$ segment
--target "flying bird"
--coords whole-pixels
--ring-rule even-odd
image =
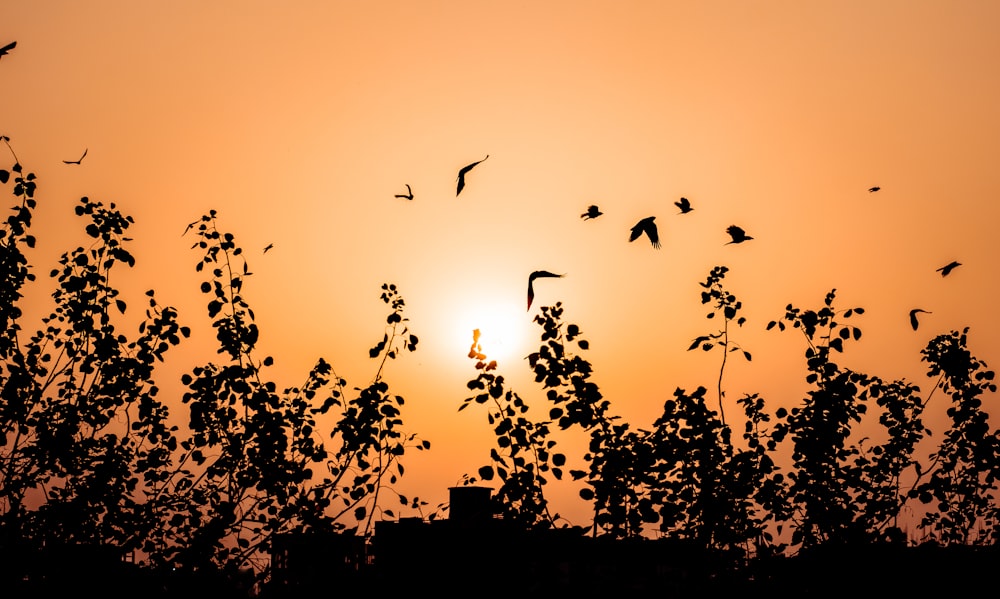
[[[396,194],[395,197],[397,198],[409,200],[413,200],[413,194],[410,185],[406,183],[407,190],[407,194]]]
[[[629,239],[630,242],[634,241],[645,233],[656,250],[660,248],[659,238],[656,224],[654,222],[656,216],[651,216],[640,220],[637,224],[632,227]]]
[[[868,189],[868,191],[872,193],[879,191],[881,188],[878,186],[874,186]]]
[[[458,174],[457,181],[457,186],[456,197],[460,194],[465,186],[465,177],[468,172],[473,168],[479,164],[487,159],[489,156],[488,154],[484,159],[477,161],[467,165],[460,170]]]
[[[940,268],[936,269],[937,272],[940,272],[942,277],[948,276],[951,272],[953,270],[962,264],[956,261],[953,261],[948,264]]]
[[[18,42],[14,41],[0,48],[0,57],[7,55],[9,51],[14,49],[17,43]]]
[[[725,244],[736,243],[741,243],[745,241],[755,239],[752,237],[747,235],[745,231],[740,227],[735,225],[731,225],[726,229],[726,233],[730,235],[731,240]]]
[[[272,244],[268,244],[265,248],[264,246],[263,253],[265,254],[271,249],[273,248],[273,242]]]
[[[673,202],[680,210],[680,214],[684,214],[688,213],[694,209],[691,206],[690,201],[685,197],[681,197],[679,201]]]
[[[585,213],[581,214],[581,218],[585,220],[596,218],[603,214],[597,205],[590,205]]]
[[[83,153],[79,159],[72,161],[67,160],[63,160],[64,164],[75,164],[79,165],[87,154],[88,149],[85,149]]]
[[[917,318],[917,313],[925,313],[929,314],[932,313],[919,308],[910,310],[909,314],[909,318],[911,326],[913,330],[917,330],[919,325]]]
[[[557,274],[549,271],[537,270],[531,273],[528,280],[527,301],[527,308],[529,311],[534,297],[533,282],[534,284],[535,279],[542,277],[554,277],[558,278],[564,276],[564,274]]]

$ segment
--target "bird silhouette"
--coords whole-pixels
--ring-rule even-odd
[[[272,244],[268,244],[265,248],[264,246],[263,253],[265,254],[271,249],[273,248],[273,242]]]
[[[407,194],[396,194],[395,197],[400,199],[413,200],[413,194],[410,185],[406,183],[407,190]]]
[[[581,218],[585,220],[596,218],[603,214],[597,205],[590,205],[585,213],[581,214]]]
[[[649,239],[652,245],[655,249],[659,249],[660,245],[657,227],[654,221],[656,216],[651,216],[640,220],[637,224],[632,227],[629,239],[630,242],[634,241],[645,233]]]
[[[14,49],[17,43],[18,42],[14,41],[0,48],[0,57],[7,55],[9,51]]]
[[[64,160],[63,161],[64,164],[74,164],[79,165],[87,154],[88,149],[85,149],[83,153],[80,158],[74,161]]]
[[[747,235],[741,227],[735,225],[731,225],[726,229],[726,233],[730,235],[731,240],[725,244],[736,243],[741,243],[745,241],[755,239],[752,237]]]
[[[467,165],[461,169],[458,174],[457,181],[457,186],[456,197],[461,193],[465,186],[465,177],[468,172],[473,168],[479,164],[487,159],[489,156],[488,154],[484,159],[477,161]]]
[[[953,261],[948,264],[940,268],[936,269],[937,272],[940,272],[942,277],[948,276],[951,272],[953,270],[962,264],[956,261]]]
[[[680,210],[680,214],[685,214],[690,212],[694,209],[691,206],[690,201],[685,197],[681,197],[679,201],[673,202]]]
[[[881,188],[878,186],[874,186],[868,189],[868,191],[872,193],[879,191]]]
[[[533,284],[536,279],[542,277],[554,277],[558,278],[564,276],[564,274],[557,274],[549,271],[541,270],[535,270],[529,276],[527,294],[527,308],[529,311],[534,298]]]
[[[917,308],[910,310],[909,314],[909,318],[911,326],[913,330],[917,330],[919,325],[917,318],[917,313],[926,313],[928,314],[932,313],[922,309]]]

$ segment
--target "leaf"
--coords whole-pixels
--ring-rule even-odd
[[[365,506],[358,506],[354,511],[355,519],[359,520],[363,520],[366,516],[367,510]]]
[[[701,345],[701,343],[708,340],[708,337],[704,336],[699,336],[692,342],[688,349],[688,351],[694,350]]]
[[[10,173],[6,170],[0,170],[0,183],[6,184],[8,182]]]
[[[120,312],[124,314],[126,310],[126,302],[120,299],[115,299],[116,306]]]
[[[494,470],[492,466],[484,466],[478,469],[478,473],[481,479],[485,481],[492,480],[494,477]]]

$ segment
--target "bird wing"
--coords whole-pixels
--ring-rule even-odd
[[[650,240],[654,248],[659,248],[660,244],[658,234],[658,230],[656,224],[651,220],[647,220],[644,227],[646,233]]]
[[[456,195],[460,194],[463,189],[465,185],[464,177],[470,170],[479,164],[487,159],[490,155],[485,155],[487,156],[480,160],[467,165],[465,167],[461,168],[458,174],[458,179]]]
[[[17,42],[15,41],[14,41],[10,43],[1,48],[0,49],[0,56],[7,54],[8,52],[16,47]]]
[[[540,277],[563,277],[565,274],[559,274],[544,270],[536,270],[529,275],[527,297],[527,308],[529,311],[534,297],[533,284],[534,280]]]
[[[652,242],[657,235],[657,234],[654,222],[653,221],[655,217],[646,217],[637,222],[631,229],[629,241],[634,241],[640,237],[645,232]],[[658,242],[658,238],[654,241],[654,245]]]
[[[917,313],[931,313],[927,311],[922,309],[914,309],[909,312],[909,317],[911,326],[914,330],[918,330],[919,323],[917,317]]]
[[[74,161],[62,160],[66,164],[79,164],[81,163],[83,159],[87,154],[88,149],[86,149],[83,153],[80,158]]]
[[[940,268],[936,269],[939,272],[941,272],[942,276],[946,276],[954,269],[961,265],[961,264],[956,261],[954,261]]]

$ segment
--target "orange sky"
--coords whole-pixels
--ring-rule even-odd
[[[524,398],[542,398],[522,358],[536,347],[538,307],[563,301],[566,320],[582,326],[601,391],[634,427],[649,427],[675,388],[715,387],[721,354],[686,351],[694,337],[718,330],[699,301],[700,284],[714,265],[728,265],[727,287],[743,301],[747,324],[732,335],[754,361],[730,360],[724,384],[731,407],[742,394],[760,392],[772,409],[797,403],[804,390],[803,338],[796,333],[764,330],[789,304],[814,309],[836,287],[839,307],[867,308],[853,323],[865,332],[839,362],[888,379],[907,378],[931,389],[918,353],[934,335],[969,326],[971,351],[993,368],[1000,357],[996,286],[1000,137],[999,3],[983,1],[763,1],[383,2],[13,1],[0,5],[0,44],[16,39],[18,47],[0,60],[0,134],[8,135],[24,167],[39,176],[35,270],[42,282],[60,254],[85,242],[73,207],[81,196],[116,204],[134,217],[136,268],[116,279],[137,309],[144,290],[155,287],[160,302],[176,306],[195,334],[157,379],[164,392],[180,397],[179,373],[217,357],[185,225],[213,208],[248,253],[253,276],[245,289],[262,331],[260,351],[277,359],[272,373],[280,388],[300,384],[316,359],[324,356],[352,386],[365,386],[376,370],[366,351],[380,339],[387,309],[378,299],[382,282],[398,284],[420,347],[390,366],[385,378],[406,400],[406,428],[433,442],[431,453],[409,456],[402,490],[436,504],[447,500],[447,488],[486,462],[493,438],[482,410],[458,411],[475,370],[466,355],[474,325],[485,329],[487,354],[502,343],[501,370]],[[627,240],[631,225],[655,214],[663,248]],[[538,282],[533,310],[525,312],[527,275],[538,268],[567,275]],[[756,239],[741,245],[725,245],[730,224],[738,224]],[[488,154],[456,197],[456,171]],[[916,306],[929,310],[918,333],[909,328],[907,312]],[[585,518],[568,500],[555,508],[581,524]],[[599,204],[605,215],[586,222],[579,217],[589,204]],[[944,280],[935,270],[953,259],[964,264]],[[684,195],[695,211],[681,216],[672,203]],[[47,311],[42,286],[29,303]],[[412,185],[413,202],[392,197]],[[86,150],[80,166],[63,165]]]

